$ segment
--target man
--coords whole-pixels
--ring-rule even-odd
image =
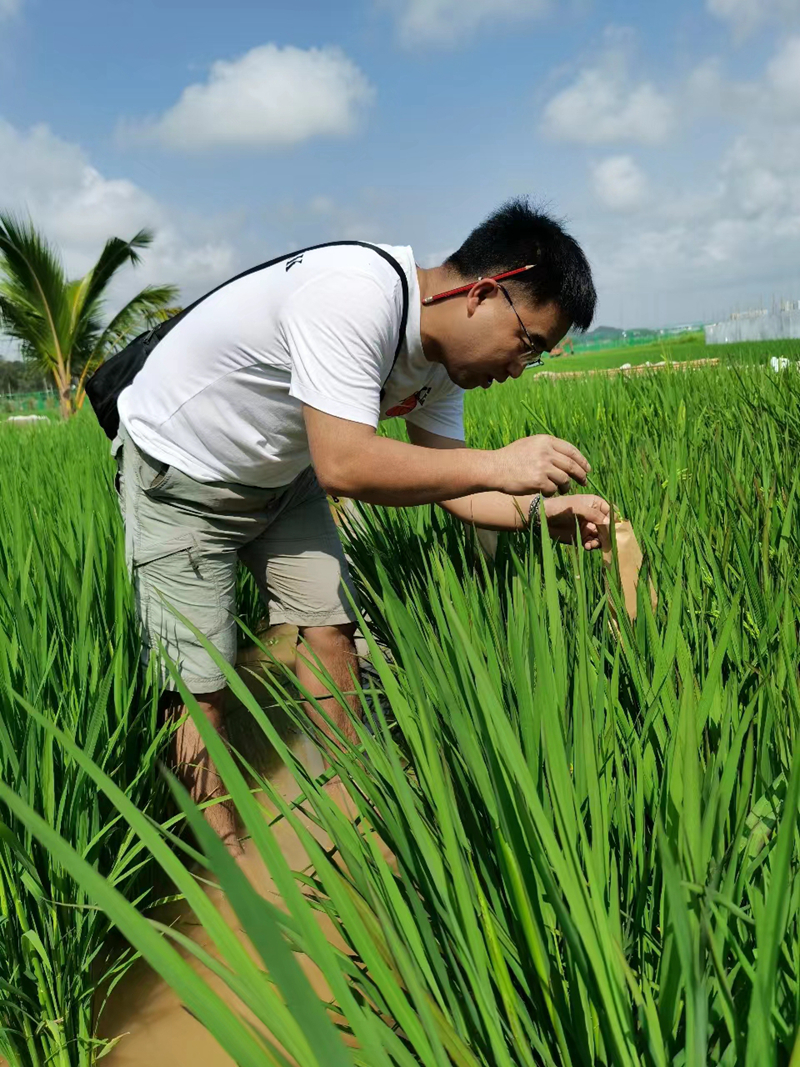
[[[608,505],[596,496],[556,497],[575,483],[585,485],[589,464],[573,445],[541,434],[490,452],[465,447],[462,417],[463,391],[517,377],[572,328],[587,329],[593,317],[596,296],[588,263],[579,246],[557,223],[518,200],[504,206],[474,231],[458,251],[439,267],[419,269],[410,248],[342,244],[310,250],[241,276],[202,301],[159,343],[131,385],[120,395],[120,493],[138,607],[151,647],[164,646],[205,714],[224,737],[224,676],[193,634],[169,608],[175,606],[233,663],[236,654],[235,595],[237,562],[249,566],[268,604],[270,623],[296,623],[302,639],[343,691],[353,687],[355,616],[342,585],[353,588],[324,493],[392,506],[437,503],[467,523],[498,530],[517,529],[536,519],[539,493],[552,537],[570,542],[577,522],[585,548],[598,548],[598,525],[608,521]],[[221,786],[190,719],[176,736],[176,758],[181,774],[197,801],[221,795]],[[207,809],[207,818],[234,854],[239,848],[232,808],[218,804]],[[390,417],[405,417],[411,444],[376,436],[378,422]],[[302,654],[298,656],[298,679],[312,695],[327,695]],[[330,715],[346,735],[351,734],[346,714],[334,709]]]

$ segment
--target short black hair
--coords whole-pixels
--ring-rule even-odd
[[[588,330],[594,316],[597,297],[588,260],[577,241],[565,231],[561,222],[532,207],[527,198],[516,198],[507,202],[474,229],[458,250],[445,261],[445,266],[455,270],[464,281],[497,274],[531,263],[536,265],[535,269],[511,279],[534,304],[555,301],[578,330]]]

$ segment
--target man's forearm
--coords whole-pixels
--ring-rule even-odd
[[[525,495],[539,490],[546,495],[565,491],[572,480],[584,485],[590,467],[584,456],[570,443],[543,434],[521,439],[495,450],[468,449],[460,442],[427,434],[424,442],[411,444],[377,436],[372,426],[332,416],[304,404],[303,410],[312,461],[320,484],[328,493],[391,506],[411,506],[441,501],[449,501],[474,494],[497,491],[502,494]],[[442,440],[450,442],[443,447],[433,443]],[[509,519],[500,519],[502,529]]]
[[[492,486],[494,474],[494,454],[490,451],[470,449],[436,450],[376,436],[364,442],[359,453],[340,463],[316,471],[321,483],[328,493],[388,506],[412,506],[459,498],[477,493],[481,495]],[[485,493],[499,496],[503,494]]]
[[[511,531],[523,529],[527,524],[532,496],[512,496],[499,492],[481,492],[455,499],[441,501],[441,506],[446,510],[466,523],[474,526],[497,531]]]

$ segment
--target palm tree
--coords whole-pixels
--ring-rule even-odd
[[[133,337],[174,313],[177,288],[171,285],[146,286],[106,322],[105,310],[106,290],[113,277],[126,264],[136,265],[141,261],[138,251],[151,245],[153,234],[143,228],[129,242],[115,236],[109,239],[95,265],[83,278],[69,280],[59,253],[30,222],[0,213],[0,327],[19,344],[22,356],[36,361],[45,372],[53,375],[64,419],[83,406],[86,379],[107,357]]]

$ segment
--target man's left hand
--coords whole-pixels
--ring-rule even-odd
[[[575,543],[576,519],[581,541],[587,551],[599,548],[598,526],[610,524],[611,508],[607,501],[597,495],[580,494],[568,496],[548,498],[544,500],[544,509],[551,538],[564,543]]]

